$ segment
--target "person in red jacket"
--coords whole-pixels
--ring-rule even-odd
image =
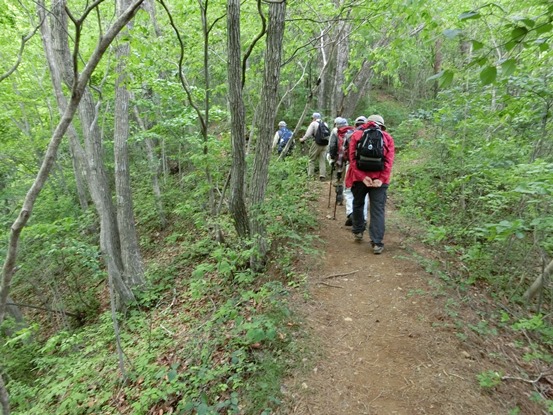
[[[346,176],[346,187],[350,187],[353,194],[352,232],[354,236],[354,240],[358,242],[362,241],[365,228],[363,210],[366,195],[369,195],[369,214],[370,218],[369,229],[369,235],[374,254],[381,254],[384,248],[385,220],[385,208],[389,183],[395,155],[394,141],[391,135],[387,133],[383,117],[379,115],[372,115],[367,118],[367,122],[354,132],[350,140],[348,151],[348,156],[350,163]],[[379,171],[364,171],[359,169],[356,162],[356,151],[357,145],[363,135],[363,130],[377,125],[382,131],[384,146],[384,162],[383,169]]]

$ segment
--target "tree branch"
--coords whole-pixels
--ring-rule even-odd
[[[177,37],[180,47],[180,53],[178,65],[179,79],[184,90],[187,96],[188,101],[190,105],[196,112],[202,127],[203,132],[207,130],[206,122],[200,110],[194,102],[192,96],[190,89],[186,80],[183,74],[184,48],[184,44],[181,37],[180,33],[175,24],[171,13],[168,8],[164,0],[158,0],[164,9],[169,19],[170,26],[172,27]]]
[[[255,46],[260,39],[265,35],[267,30],[266,19],[262,11],[261,6],[261,0],[258,0],[257,3],[258,8],[258,12],[261,18],[262,26],[260,32],[254,39],[246,51],[243,58],[242,67],[242,89],[245,84],[246,70],[246,66],[247,60],[251,54]]]
[[[7,78],[12,74],[13,74],[20,64],[22,60],[22,57],[25,45],[34,35],[38,30],[42,24],[44,19],[42,19],[38,25],[33,31],[26,36],[22,36],[21,43],[16,62],[8,71],[0,76],[0,83]]]

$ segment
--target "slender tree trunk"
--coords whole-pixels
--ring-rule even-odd
[[[134,217],[128,156],[129,120],[129,104],[130,96],[127,85],[129,77],[126,71],[126,63],[130,53],[130,44],[126,41],[121,40],[116,50],[117,66],[117,76],[115,88],[115,113],[114,134],[115,182],[117,213],[117,223],[119,232],[124,273],[124,280],[129,287],[139,287],[145,283],[142,257],[140,251]],[[124,12],[130,2],[129,0],[117,0],[118,15]],[[123,33],[128,33],[128,27]]]
[[[78,77],[73,80],[71,91],[71,98],[53,134],[36,177],[24,200],[23,205],[17,218],[11,227],[8,241],[6,257],[2,270],[0,285],[0,326],[4,320],[7,306],[7,300],[15,270],[20,234],[31,216],[34,205],[53,167],[58,149],[62,139],[72,121],[82,96],[84,90],[92,74],[106,50],[118,33],[133,16],[143,0],[136,0],[114,23],[104,34]],[[0,370],[0,402],[5,415],[10,415],[9,398]]]
[[[266,239],[266,231],[260,216],[259,208],[264,200],[268,181],[268,170],[273,134],[273,129],[278,101],[278,90],[280,79],[280,72],[282,53],[282,45],[284,33],[286,9],[286,2],[279,2],[269,4],[269,18],[266,43],[264,79],[261,95],[259,118],[259,138],[256,145],[252,177],[250,187],[251,204],[254,210],[251,216],[251,234],[255,238],[258,251],[251,259],[252,269],[258,269],[264,264],[260,263],[268,251]]]
[[[2,411],[4,415],[8,415],[10,414],[10,410],[9,397],[6,386],[3,379],[2,373],[0,370],[0,404],[2,408]]]
[[[435,74],[439,73],[441,69],[443,56],[442,53],[442,39],[438,38],[435,43],[433,69]],[[438,80],[435,80],[433,88],[433,98],[436,99],[438,95],[439,89],[439,84]]]
[[[338,24],[338,45],[336,51],[336,66],[334,74],[333,89],[331,96],[330,106],[331,114],[336,116],[340,115],[345,116],[355,117],[355,114],[347,114],[343,112],[342,104],[344,95],[345,71],[346,71],[349,59],[349,33],[351,30],[351,25],[347,22],[341,20]]]
[[[43,47],[50,72],[53,87],[60,114],[62,114],[67,106],[67,100],[63,93],[62,82],[62,78],[58,67],[55,63],[55,55],[52,49],[53,43],[50,27],[46,18],[46,11],[42,0],[37,7],[39,18],[42,23],[40,28]],[[79,141],[78,135],[73,125],[69,125],[67,132],[69,138],[70,148],[78,198],[82,211],[88,209],[88,193],[86,187],[86,171],[87,165],[84,151]]]
[[[229,104],[231,116],[232,163],[231,176],[230,209],[236,231],[241,238],[249,237],[250,232],[245,200],[245,178],[246,170],[245,147],[245,110],[242,92],[241,40],[240,39],[240,0],[227,0],[228,63]]]
[[[82,98],[78,109],[85,142],[85,151],[88,165],[87,169],[89,190],[100,219],[100,243],[104,259],[107,265],[108,273],[112,273],[113,282],[121,303],[126,304],[134,300],[134,295],[130,286],[126,283],[119,236],[119,231],[116,220],[117,216],[115,207],[113,203],[111,189],[104,161],[104,154],[101,133],[97,122],[98,118],[99,103],[95,103],[93,96],[88,88],[84,88],[82,92]],[[63,80],[67,85],[71,85],[74,79],[73,67],[67,63],[73,61],[68,42],[68,17],[65,10],[66,0],[57,0],[52,3],[50,18],[52,27],[53,49],[55,53],[56,65],[60,70]]]
[[[146,150],[150,171],[151,178],[154,197],[159,219],[160,227],[163,230],[167,225],[167,219],[164,211],[160,183],[160,161],[156,154],[155,147],[155,142],[150,138],[146,138],[144,141],[146,146]],[[135,105],[134,110],[137,121],[143,131],[146,132],[148,128],[140,116],[140,112]]]

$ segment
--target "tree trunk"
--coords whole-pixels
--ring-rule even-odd
[[[526,302],[530,302],[534,297],[540,293],[544,286],[547,279],[553,272],[553,261],[552,259],[546,267],[545,267],[543,271],[526,291],[523,296]]]
[[[345,72],[347,68],[349,59],[349,34],[351,30],[351,24],[345,21],[341,21],[337,23],[338,32],[337,47],[335,56],[336,58],[333,85],[333,91],[331,95],[330,107],[331,115],[336,116],[346,116],[355,117],[355,114],[345,114],[343,111],[342,105],[344,93]]]
[[[150,138],[145,138],[146,151],[149,165],[153,191],[157,211],[161,230],[167,226],[167,219],[164,211],[160,183],[160,172],[161,166],[155,150],[155,144],[154,140]],[[140,116],[140,112],[135,105],[134,110],[137,121],[141,128],[145,133],[148,129],[148,126],[144,122]]]
[[[434,75],[440,72],[442,64],[442,39],[438,38],[435,43],[434,54],[434,60],[433,65]],[[435,80],[433,88],[433,98],[436,99],[438,95],[439,89],[439,84],[438,80]]]
[[[127,304],[135,299],[130,286],[124,280],[124,268],[116,219],[116,210],[112,200],[112,195],[104,160],[104,154],[101,133],[97,123],[99,103],[95,103],[89,88],[83,88],[82,97],[78,110],[85,141],[85,149],[88,166],[88,186],[96,209],[100,219],[100,244],[104,259],[107,265],[107,272],[111,273],[116,291],[122,304]],[[53,7],[50,15],[52,28],[52,36],[56,61],[56,65],[59,69],[65,83],[70,86],[74,81],[74,73],[70,64],[72,60],[68,42],[68,34],[67,15],[65,11],[65,0],[53,2]]]
[[[129,119],[129,99],[130,95],[127,86],[128,75],[126,71],[126,63],[130,53],[130,46],[128,42],[121,40],[116,49],[117,67],[117,76],[115,88],[114,150],[115,162],[115,182],[117,213],[117,222],[120,240],[125,283],[130,287],[138,287],[145,284],[143,264],[135,224],[128,157]],[[126,0],[117,0],[118,15],[124,12],[130,2]],[[128,28],[123,33],[128,34]]]
[[[253,209],[251,216],[251,234],[256,240],[255,244],[258,248],[251,261],[253,269],[260,269],[263,265],[260,261],[265,258],[268,251],[266,239],[266,230],[259,214],[259,208],[264,201],[268,179],[268,170],[272,141],[274,132],[272,127],[275,123],[276,110],[278,102],[278,90],[280,79],[280,72],[282,53],[282,45],[284,33],[286,9],[286,2],[279,2],[269,4],[269,17],[266,43],[264,79],[261,95],[260,108],[258,119],[258,126],[259,137],[255,150],[255,156],[250,187],[250,198]]]
[[[46,18],[46,14],[44,6],[42,2],[37,9],[39,18],[42,23],[40,28],[43,47],[50,72],[51,79],[60,115],[64,112],[67,106],[67,99],[63,94],[62,77],[57,65],[55,63],[55,55],[52,49],[53,43],[50,27]],[[79,202],[82,210],[88,209],[88,201],[89,195],[86,188],[87,165],[84,151],[79,141],[77,132],[72,124],[68,127],[67,134],[69,139],[72,162]]]
[[[4,415],[8,415],[10,414],[10,410],[9,397],[1,372],[0,373],[0,404],[2,408],[2,411]]]
[[[57,152],[62,139],[72,121],[86,86],[92,74],[106,50],[118,33],[133,16],[143,0],[135,0],[133,4],[125,11],[104,34],[99,41],[94,51],[84,66],[79,77],[73,80],[71,91],[71,98],[53,134],[36,177],[24,200],[23,205],[17,218],[11,227],[7,248],[6,258],[3,265],[0,283],[0,326],[4,320],[7,306],[7,301],[15,269],[20,234],[31,216],[34,205],[45,183],[54,164]],[[9,415],[10,411],[8,394],[2,377],[0,374],[0,403],[3,409],[4,415]]]
[[[239,237],[244,238],[249,236],[250,232],[245,201],[245,178],[246,170],[245,147],[245,110],[242,93],[241,41],[240,36],[240,0],[227,0],[228,63],[229,104],[231,116],[232,166],[231,173],[230,206],[230,211],[234,221],[234,225]]]

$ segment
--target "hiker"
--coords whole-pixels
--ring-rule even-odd
[[[285,121],[280,121],[278,125],[279,129],[276,132],[273,140],[272,149],[274,150],[276,146],[279,155],[280,155],[293,135],[292,131],[288,129]],[[286,154],[285,153],[284,157],[289,154],[294,146],[294,141],[292,140]]]
[[[332,130],[329,141],[327,159],[337,173],[337,179],[340,180],[346,164],[344,149],[344,137],[348,132],[353,131],[353,127],[349,126],[348,125],[347,119],[341,117],[336,117],[334,124],[335,126]]]
[[[346,208],[346,217],[345,226],[352,226],[353,197],[353,195],[350,188],[345,186],[344,191],[344,198],[346,202],[345,206]],[[344,147],[346,163],[346,175],[348,168],[349,164],[348,157],[348,147],[353,131],[346,133],[346,139],[344,143]],[[367,121],[366,117],[361,115],[362,116],[357,117],[355,121],[354,129],[359,129]],[[369,200],[368,199],[368,193],[365,198],[364,213],[364,218],[366,223],[367,217]]]
[[[354,132],[349,143],[348,153],[350,163],[346,180],[346,187],[350,187],[353,194],[352,232],[356,242],[362,242],[366,222],[363,219],[363,206],[365,202],[365,197],[368,193],[370,203],[369,208],[370,217],[369,232],[370,241],[374,254],[381,254],[384,248],[385,220],[385,209],[387,194],[395,153],[394,141],[391,135],[387,133],[383,117],[379,115],[372,115],[367,118],[367,122]]]
[[[326,161],[325,156],[328,143],[328,137],[330,134],[327,124],[322,121],[320,113],[315,112],[312,116],[312,120],[304,136],[300,140],[302,143],[311,138],[312,140],[309,152],[308,177],[313,177],[315,173],[315,165],[318,161],[319,169],[319,178],[322,182],[326,180]]]

